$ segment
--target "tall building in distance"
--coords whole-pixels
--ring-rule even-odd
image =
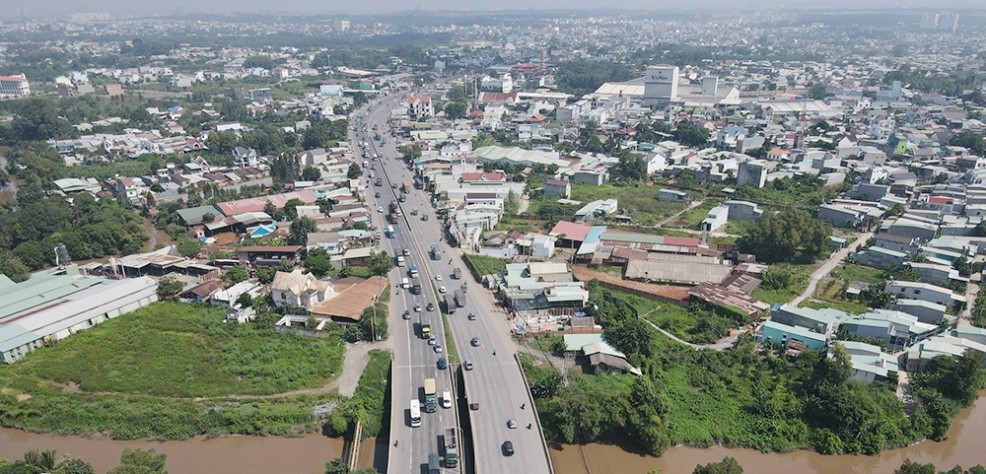
[[[959,15],[944,10],[944,12],[929,12],[924,14],[919,24],[920,29],[934,31],[945,31],[954,32],[958,29],[959,19]]]
[[[30,88],[29,83],[24,74],[8,76],[0,76],[0,98],[4,98],[26,96],[30,94]]]
[[[679,68],[677,66],[665,65],[653,65],[647,67],[644,77],[644,91],[643,102],[645,106],[661,108],[666,106],[674,98],[678,95]]]

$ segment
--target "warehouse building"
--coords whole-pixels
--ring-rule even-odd
[[[157,300],[157,281],[147,277],[116,280],[107,278],[81,274],[77,266],[71,266],[38,272],[25,282],[14,283],[4,275],[0,275],[0,361],[7,364],[13,363],[44,344],[46,340],[59,341],[78,331],[90,328],[101,322],[149,305]]]

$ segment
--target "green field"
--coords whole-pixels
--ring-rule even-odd
[[[669,224],[688,229],[698,229],[699,225],[707,216],[710,210],[723,202],[720,198],[706,198],[702,204],[685,212]]]
[[[769,288],[768,285],[762,284],[755,289],[751,296],[757,299],[771,304],[780,303],[787,303],[801,294],[808,286],[811,274],[820,264],[805,265],[793,264],[777,264],[769,267],[768,272],[773,271],[785,272],[791,274],[791,284],[787,286],[779,288]]]
[[[116,438],[180,439],[205,434],[289,434],[318,428],[311,420],[311,406],[339,398],[332,390],[323,389],[340,372],[344,349],[337,334],[326,338],[310,338],[255,328],[253,324],[239,325],[222,323],[223,311],[219,308],[173,303],[159,303],[78,333],[52,347],[38,349],[20,362],[0,368],[0,425],[31,430],[84,434],[101,432]]]
[[[821,281],[812,296],[812,300],[805,301],[802,306],[817,308],[828,307],[856,314],[866,312],[868,308],[865,301],[851,298],[847,295],[846,290],[849,285],[856,282],[860,282],[881,287],[886,282],[883,270],[854,265],[841,265],[834,268],[829,277]]]
[[[625,209],[627,214],[633,218],[635,224],[646,226],[654,226],[660,221],[686,208],[688,204],[675,202],[658,201],[657,196],[661,188],[656,186],[639,185],[635,186],[619,186],[609,183],[599,186],[593,186],[574,182],[572,186],[572,199],[587,203],[599,199],[616,198],[621,212]]]
[[[330,432],[341,435],[346,432],[355,421],[360,421],[363,425],[362,433],[364,438],[385,434],[389,429],[389,413],[390,405],[388,383],[392,358],[390,352],[379,350],[370,350],[369,355],[369,360],[352,398],[342,401],[330,417],[328,425]]]
[[[248,325],[222,323],[224,312],[221,308],[161,303],[109,321],[90,330],[81,332],[49,349],[37,352],[9,369],[18,376],[31,376],[59,384],[73,383],[84,392],[109,392],[176,397],[195,397],[237,395],[265,395],[325,384],[340,371],[344,348],[337,338],[310,338],[265,332]]]
[[[509,263],[509,259],[480,255],[464,255],[463,258],[472,271],[474,276],[477,280],[484,275],[497,274],[504,272],[506,268],[506,264]]]

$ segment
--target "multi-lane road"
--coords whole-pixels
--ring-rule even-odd
[[[424,191],[412,189],[401,206],[403,216],[399,219],[394,239],[383,238],[391,256],[409,248],[408,265],[415,264],[420,272],[421,295],[413,295],[401,288],[391,302],[391,335],[394,339],[393,395],[391,422],[391,452],[388,470],[392,473],[421,473],[430,453],[440,453],[439,441],[445,428],[456,426],[459,419],[469,417],[472,429],[460,443],[460,454],[470,442],[475,461],[465,458],[459,465],[463,470],[475,466],[477,473],[551,473],[550,462],[527,388],[514,358],[515,344],[511,341],[505,313],[497,308],[490,293],[472,280],[458,253],[444,242],[442,224]],[[478,404],[478,409],[457,413],[457,405],[449,409],[439,408],[435,414],[422,413],[422,427],[411,428],[406,416],[411,398],[423,399],[422,385],[425,378],[436,377],[439,394],[452,388],[451,371],[437,369],[439,357],[449,358],[447,351],[437,355],[428,343],[418,337],[417,323],[422,314],[430,319],[432,331],[446,348],[448,339],[443,327],[437,288],[444,285],[450,293],[464,284],[468,285],[466,305],[448,316],[450,330],[461,360],[449,360],[450,364],[472,363],[473,369],[463,372],[465,395],[469,404]],[[376,177],[369,180],[368,201],[384,210],[400,193],[391,186],[414,182],[413,173],[397,152],[395,140],[390,136],[388,121],[391,109],[401,100],[397,94],[372,103],[355,115],[365,120],[367,131],[353,127],[351,135],[354,144],[365,141],[369,144],[367,154],[371,159],[375,152],[380,158],[369,163]],[[406,275],[407,267],[398,267],[391,275],[391,283],[397,285]],[[443,256],[438,261],[428,257],[432,246],[438,246]],[[515,454],[508,456],[502,449],[505,441],[512,442]],[[377,213],[378,227],[386,229],[385,213]],[[462,271],[463,279],[454,280],[450,277],[455,269]],[[375,128],[386,140],[385,144],[373,139]],[[405,310],[411,310],[411,320],[401,319]],[[434,312],[425,310],[430,301],[436,306]],[[421,304],[422,312],[414,312],[415,304]],[[431,220],[422,220],[423,213],[430,214]],[[478,347],[469,343],[478,337]],[[383,186],[374,186],[377,177]],[[476,319],[466,318],[472,312]]]

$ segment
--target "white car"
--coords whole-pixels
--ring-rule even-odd
[[[439,288],[439,292],[443,294],[447,292],[447,290],[445,286],[440,286]]]
[[[436,275],[435,278],[436,281],[442,281],[443,279],[442,275],[438,274],[440,275]]]
[[[378,213],[382,213],[383,212],[383,208],[382,207],[378,207],[377,211]]]
[[[437,353],[441,353],[443,352],[443,348],[441,344],[442,343],[436,343],[434,347],[434,352]]]

